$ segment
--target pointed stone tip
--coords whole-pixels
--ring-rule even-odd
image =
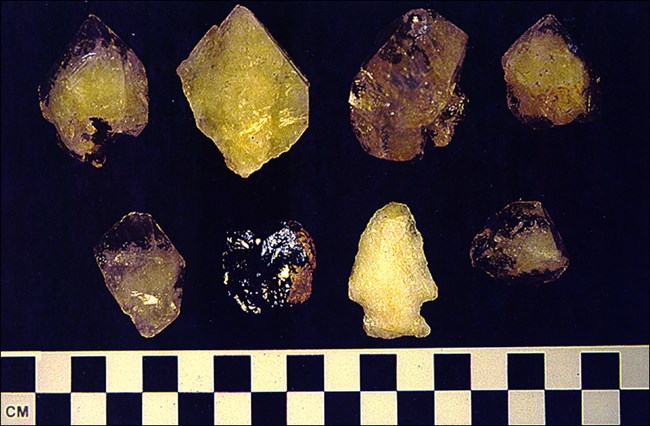
[[[380,209],[380,211],[388,212],[405,213],[411,215],[411,213],[410,209],[407,204],[402,203],[393,201],[387,204]]]
[[[254,13],[251,10],[244,6],[237,4],[231,11],[228,15],[225,20],[228,20],[231,16],[235,16],[240,14],[247,15],[254,17],[255,17]]]
[[[144,212],[132,211],[125,215],[124,218],[132,217],[136,216],[146,218],[152,218],[152,215],[148,213]]]
[[[252,14],[252,12],[246,7],[239,4],[237,4],[233,9],[232,11],[240,11],[247,12]]]
[[[549,27],[557,31],[563,28],[561,22],[557,19],[555,15],[551,14],[546,14],[537,21],[531,28],[531,30],[538,30],[543,28],[547,28]]]
[[[101,27],[107,27],[106,25],[98,16],[91,13],[87,17],[82,24],[82,28],[91,25],[93,25]]]

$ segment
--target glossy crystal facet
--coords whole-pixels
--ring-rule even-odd
[[[510,204],[488,219],[486,226],[473,240],[470,252],[470,256],[473,266],[482,270],[491,276],[510,284],[521,283],[547,283],[558,279],[568,267],[569,261],[564,243],[552,220],[539,201],[518,201]]]
[[[507,84],[507,95],[508,105],[513,114],[522,122],[536,128],[564,125],[574,121],[587,119],[594,111],[596,107],[595,97],[598,78],[594,76],[586,61],[581,55],[576,44],[555,16],[549,14],[543,17],[523,34],[508,50],[503,56],[501,62],[504,72],[504,78]]]
[[[308,81],[251,11],[238,5],[219,26],[213,26],[204,36],[177,69],[185,95],[193,112],[197,127],[214,142],[223,155],[228,168],[245,178],[261,168],[265,163],[289,150],[308,127],[309,106]]]
[[[377,52],[364,64],[354,80],[350,91],[351,123],[358,140],[365,151],[378,158],[396,161],[405,161],[421,157],[428,142],[437,147],[446,146],[451,141],[456,124],[462,119],[467,100],[457,85],[466,50],[468,37],[463,31],[434,11],[415,8],[393,24],[389,37]]]
[[[71,42],[62,58],[52,69],[39,88],[40,106],[44,117],[55,126],[62,145],[74,158],[84,162],[89,162],[96,167],[101,167],[106,159],[105,147],[118,134],[137,136],[141,133],[148,121],[148,84],[145,69],[133,50],[97,17],[91,14],[84,22]]]
[[[316,265],[316,251],[314,242],[307,230],[294,220],[281,223],[279,228],[263,239],[258,237],[250,230],[229,231],[227,235],[225,249],[223,255],[224,283],[228,293],[237,303],[244,312],[258,314],[268,309],[301,304],[308,300],[312,291],[312,278]]]
[[[158,334],[176,319],[180,313],[182,294],[182,280],[185,268],[185,261],[166,235],[150,215],[145,213],[132,212],[125,216],[108,231],[94,249],[95,259],[104,277],[106,286],[117,302],[124,313],[130,317],[142,337],[152,337]]]

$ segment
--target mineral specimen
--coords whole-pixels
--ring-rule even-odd
[[[297,221],[281,222],[281,227],[263,240],[259,238],[250,230],[232,231],[227,234],[226,244],[223,256],[224,281],[229,295],[236,301],[244,312],[258,314],[267,309],[303,303],[310,297],[312,289],[312,277],[316,264],[316,254],[314,242],[307,231]]]
[[[406,204],[391,202],[376,212],[370,220],[360,238],[358,252],[356,256],[349,282],[349,298],[364,308],[363,328],[370,337],[389,339],[406,336],[426,337],[430,332],[430,327],[420,313],[420,307],[425,302],[434,300],[438,295],[437,287],[427,266],[427,261],[424,253],[422,236],[416,228],[415,220]]]
[[[142,337],[153,337],[159,333],[177,318],[180,312],[182,293],[181,283],[186,263],[167,236],[149,214],[133,212],[125,216],[106,233],[94,249],[95,259],[102,272],[107,287],[125,314],[129,315]]]
[[[216,144],[223,155],[228,168],[245,178],[261,168],[268,161],[288,151],[308,127],[309,104],[308,81],[250,10],[237,5],[219,27],[213,25],[177,69],[184,91],[194,115],[197,127]]]
[[[134,52],[109,28],[97,16],[89,15],[82,25],[63,56],[39,87],[40,106],[44,117],[55,126],[63,147],[75,158],[84,162],[89,162],[96,167],[101,167],[105,161],[105,146],[118,134],[137,136],[141,133],[148,121],[148,83],[144,67]]]
[[[595,89],[598,79],[593,77],[585,60],[581,57],[577,47],[561,24],[552,14],[543,17],[523,34],[508,50],[503,56],[501,62],[504,72],[504,78],[507,83],[507,99],[510,110],[520,121],[533,127],[550,127],[567,124],[577,119],[586,119],[595,109]]]
[[[485,229],[474,238],[470,252],[470,256],[473,266],[481,269],[491,276],[511,284],[516,283],[547,283],[558,279],[568,267],[569,262],[563,241],[549,215],[538,201],[519,201],[511,203],[495,215],[489,218]]]
[[[456,124],[461,120],[467,100],[457,85],[465,54],[468,37],[464,32],[434,11],[417,9],[409,12],[393,24],[394,31],[376,54],[365,63],[353,81],[349,99],[352,127],[364,150],[375,157],[396,161],[405,161],[421,157],[426,143],[430,141],[436,148],[448,145],[453,135]]]

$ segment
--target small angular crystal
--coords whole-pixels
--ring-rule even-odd
[[[148,122],[148,83],[144,67],[134,52],[109,28],[96,16],[90,15],[81,26],[62,58],[53,68],[39,88],[40,105],[43,116],[55,126],[62,145],[73,157],[83,162],[89,162],[96,167],[101,167],[106,160],[105,147],[119,133],[138,137]]]
[[[469,255],[473,266],[482,270],[491,276],[510,284],[521,283],[547,283],[558,279],[568,267],[569,263],[567,252],[562,239],[549,215],[539,201],[518,201],[510,204],[489,219],[483,231],[474,237]]]
[[[245,179],[259,169],[268,161],[286,152],[293,146],[308,127],[309,106],[308,81],[251,11],[241,6],[236,6],[219,27],[213,25],[177,69],[185,95],[193,112],[197,127],[214,142],[223,155],[228,168]]]
[[[157,335],[177,318],[180,313],[182,294],[182,279],[185,268],[185,261],[162,230],[150,215],[145,213],[132,212],[125,216],[108,231],[94,249],[95,259],[104,277],[107,288],[116,300],[123,312],[129,316],[142,336],[148,338]]]
[[[421,304],[438,298],[438,290],[429,270],[423,247],[423,239],[416,227],[415,220],[406,204],[391,202],[376,212],[370,220],[361,236],[357,253],[349,281],[349,298],[364,308],[363,328],[370,337],[389,339],[405,336],[426,337],[430,332],[430,328],[420,313]]]
[[[393,32],[377,52],[364,64],[354,80],[350,91],[351,123],[355,133],[364,150],[371,155],[383,159],[397,161],[406,161],[422,157],[427,142],[439,147],[448,145],[452,138],[456,124],[462,119],[467,101],[457,84],[465,54],[468,37],[463,31],[432,10],[415,9],[410,11],[393,24]]]
[[[268,309],[304,303],[311,296],[313,271],[316,267],[316,253],[314,241],[302,225],[294,221],[281,222],[280,227],[263,240],[249,230],[233,231],[228,232],[223,257],[224,281],[228,293],[238,304],[244,312],[258,314]]]
[[[508,105],[513,114],[522,122],[534,128],[549,127],[568,124],[575,120],[585,120],[595,109],[595,98],[597,78],[593,76],[586,61],[581,56],[577,46],[562,25],[552,14],[543,17],[523,34],[514,43],[503,56],[501,62],[507,87],[507,95]]]

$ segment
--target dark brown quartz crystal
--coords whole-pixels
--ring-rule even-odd
[[[521,283],[547,283],[558,279],[568,267],[569,261],[564,243],[549,215],[538,201],[518,201],[510,204],[489,219],[483,231],[474,237],[470,251],[470,256],[473,266],[482,270],[491,276],[510,284]]]
[[[462,118],[467,100],[457,85],[466,50],[468,35],[433,10],[416,9],[410,11],[395,22],[387,32],[388,37],[375,54],[364,63],[353,81],[349,98],[351,109],[351,123],[355,133],[364,150],[371,155],[383,159],[395,161],[406,161],[422,157],[427,142],[439,147],[448,145],[453,135],[455,126]]]
[[[316,267],[316,254],[314,242],[309,234],[297,221],[281,222],[280,229],[272,233],[264,239],[259,238],[250,230],[232,231],[228,232],[223,257],[224,283],[230,296],[236,301],[244,312],[258,314],[270,308],[282,307],[305,302],[311,295],[313,271]]]

